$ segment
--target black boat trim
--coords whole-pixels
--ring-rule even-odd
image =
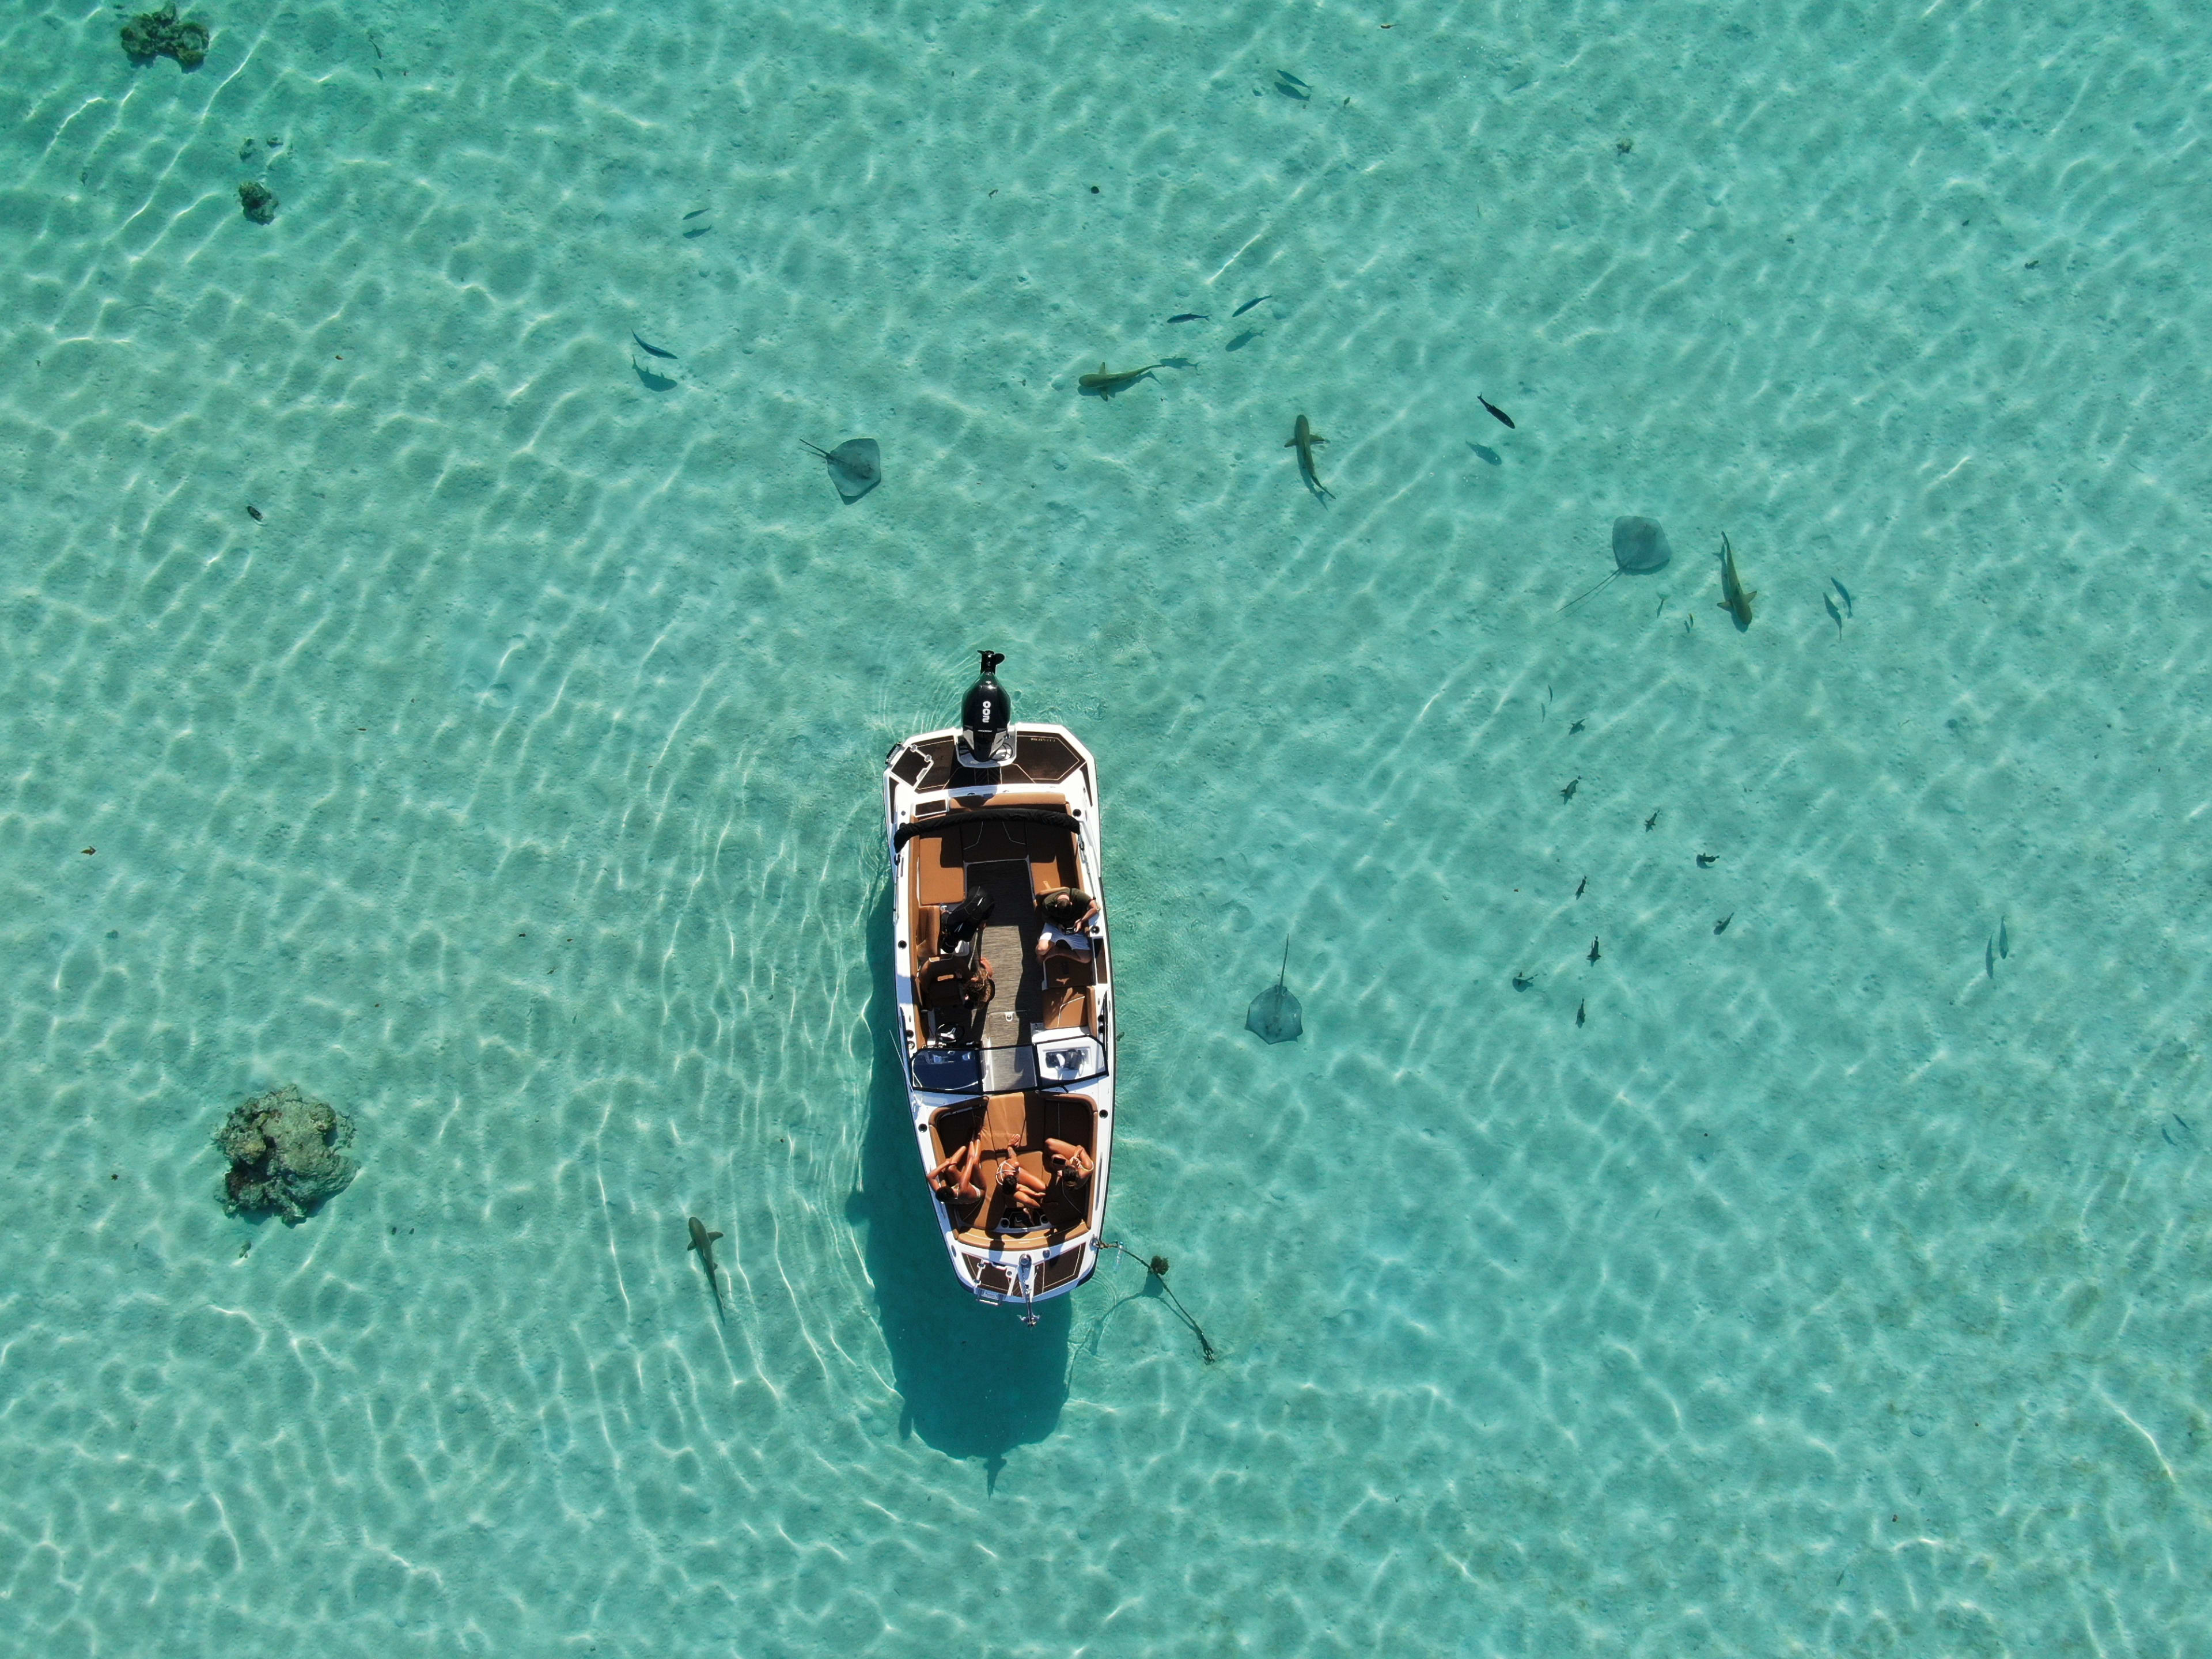
[[[1040,824],[1081,834],[1082,821],[1066,813],[1048,809],[1016,806],[992,807],[987,806],[947,813],[925,821],[912,820],[897,826],[891,837],[894,854],[918,833],[938,833],[972,823],[1018,822]]]

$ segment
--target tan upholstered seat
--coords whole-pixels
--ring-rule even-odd
[[[914,852],[917,907],[957,903],[966,896],[966,876],[957,836],[948,831],[917,835],[910,843]]]
[[[1031,1144],[1042,1146],[1042,1136],[1032,1144],[1030,1133],[1028,1094],[1015,1092],[988,1097],[985,1118],[980,1133],[985,1156],[994,1157]]]
[[[1082,883],[1073,836],[1066,830],[1042,828],[1033,830],[1028,852],[1033,896],[1040,896],[1054,889],[1064,887],[1081,890]]]
[[[1044,999],[1042,1028],[1049,1030],[1080,1030],[1089,1035],[1093,1030],[1093,991],[1090,986],[1066,986],[1048,991]]]

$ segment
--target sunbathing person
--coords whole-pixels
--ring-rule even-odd
[[[1027,1206],[1031,1200],[1041,1199],[1048,1188],[1049,1183],[1046,1178],[1025,1168],[1010,1153],[1000,1161],[996,1172],[997,1182],[1002,1187],[1012,1186],[1015,1201]]]
[[[1010,1152],[995,1168],[994,1184],[1006,1202],[999,1215],[1001,1224],[1012,1220],[1018,1226],[1032,1226],[1040,1222],[1048,1183],[1043,1177],[1027,1170]]]
[[[1081,1145],[1048,1137],[1044,1143],[1046,1152],[1056,1171],[1063,1176],[1074,1181],[1088,1180],[1095,1171],[1095,1163],[1090,1152]]]
[[[980,1137],[951,1154],[930,1173],[929,1180],[945,1203],[979,1203],[985,1194],[975,1179],[981,1151]]]

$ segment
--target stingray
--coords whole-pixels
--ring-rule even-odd
[[[1617,517],[1613,528],[1613,549],[1617,569],[1598,584],[1560,606],[1561,611],[1582,603],[1623,574],[1650,574],[1666,567],[1671,557],[1671,549],[1662,527],[1652,520],[1635,516]]]
[[[872,438],[856,438],[842,443],[832,452],[802,441],[802,446],[825,459],[832,481],[843,501],[848,503],[860,498],[881,482],[879,445]]]
[[[1248,1011],[1247,1028],[1270,1044],[1294,1040],[1301,1035],[1303,1028],[1301,1006],[1297,997],[1288,991],[1285,983],[1290,941],[1286,939],[1283,966],[1277,985],[1264,991],[1254,1000]]]

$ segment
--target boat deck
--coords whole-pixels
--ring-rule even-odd
[[[1097,1106],[1091,1097],[1025,1091],[991,1095],[981,1100],[939,1110],[931,1126],[936,1156],[939,1161],[980,1139],[986,1161],[1008,1157],[1036,1176],[1050,1179],[1044,1141],[1050,1137],[1097,1151]],[[1025,1225],[1015,1219],[1012,1201],[1003,1189],[993,1189],[988,1161],[978,1178],[988,1191],[982,1204],[961,1206],[952,1213],[960,1241],[971,1244],[1024,1248],[1056,1245],[1082,1235],[1088,1228],[1089,1190],[1068,1193],[1057,1182],[1044,1201],[1042,1226]]]
[[[914,876],[908,896],[910,971],[918,975],[938,950],[939,906],[956,903],[978,890],[989,893],[994,908],[982,933],[982,955],[993,971],[994,997],[987,1007],[962,1018],[972,1026],[967,1032],[984,1052],[988,1085],[998,1089],[1028,1086],[1035,1081],[1034,1070],[1019,1067],[1010,1052],[1025,1048],[1036,1033],[1051,1030],[1093,1032],[1094,987],[1066,983],[1048,992],[1036,951],[1043,921],[1035,904],[1037,895],[1056,886],[1083,887],[1082,875],[1068,832],[1031,825],[998,823],[958,824],[957,819],[915,836]],[[933,1036],[946,1016],[932,1015]]]

